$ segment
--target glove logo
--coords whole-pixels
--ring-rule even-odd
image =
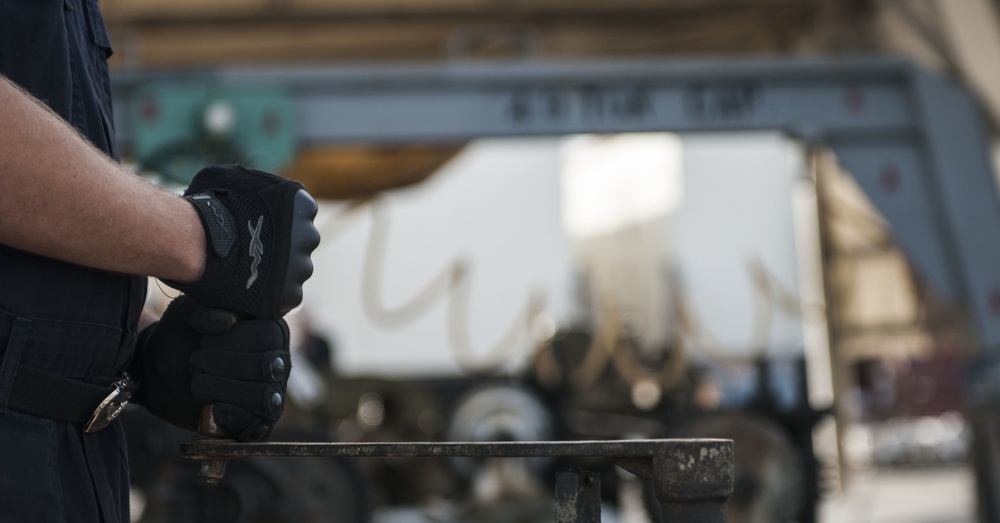
[[[263,253],[263,246],[260,238],[260,234],[263,218],[262,214],[258,219],[256,229],[249,220],[248,227],[252,236],[249,248],[249,255],[253,257],[253,261],[251,265],[251,274],[246,284],[248,290],[258,276],[258,267],[261,261]]]
[[[213,206],[212,205],[210,200],[206,201],[206,205],[211,209],[215,219],[220,228],[220,231],[223,235],[223,237],[228,236],[228,232],[226,228],[226,222],[224,218],[217,207]]]

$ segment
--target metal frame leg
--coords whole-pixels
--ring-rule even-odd
[[[557,472],[555,487],[555,523],[600,523],[601,517],[601,490],[600,475],[597,471],[589,470],[572,470]]]

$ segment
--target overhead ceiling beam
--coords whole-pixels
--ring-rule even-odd
[[[398,18],[421,19],[468,17],[488,18],[499,16],[556,16],[573,18],[599,16],[631,16],[655,13],[671,13],[709,14],[751,8],[800,10],[823,2],[804,2],[796,0],[621,0],[614,2],[599,0],[543,0],[498,2],[491,0],[342,0],[335,2],[323,0],[217,0],[210,2],[198,0],[102,0],[102,8],[106,19],[111,23],[149,24],[176,23],[213,23],[251,20],[265,17],[270,20],[345,20]]]
[[[709,53],[744,52],[775,52],[788,49],[799,32],[791,23],[781,30],[771,27],[773,18],[764,13],[735,13],[727,16],[714,17],[711,26],[686,20],[637,19],[626,21],[580,21],[572,23],[544,23],[513,19],[485,24],[473,19],[456,22],[377,22],[296,24],[266,23],[238,26],[213,26],[201,25],[129,29],[112,33],[120,59],[143,65],[193,65],[230,62],[402,59],[426,59],[524,55],[551,56],[601,56],[695,52]]]
[[[802,39],[825,19],[824,1],[808,2],[781,0],[736,1],[684,0],[661,1],[637,0],[615,3],[613,11],[597,0],[581,0],[579,8],[557,0],[509,6],[427,11],[403,11],[397,15],[380,14],[378,3],[367,10],[349,9],[360,2],[335,3],[337,9],[322,7],[312,0],[285,1],[247,0],[229,14],[219,14],[215,9],[231,0],[219,0],[198,15],[195,11],[169,11],[156,16],[133,11],[134,0],[107,0],[106,17],[116,49],[113,65],[143,67],[197,67],[233,63],[454,59],[488,57],[584,57],[683,54],[770,54],[795,51]],[[455,4],[446,0],[432,0],[430,6]],[[381,9],[386,10],[397,2],[383,0]],[[190,0],[177,0],[185,10]],[[846,4],[833,4],[842,12]]]

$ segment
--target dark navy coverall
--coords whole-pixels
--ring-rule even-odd
[[[29,254],[0,245],[0,522],[93,522],[124,523],[128,521],[128,479],[124,437],[118,420],[95,434],[84,433],[80,425],[37,417],[6,408],[12,374],[25,365],[105,386],[120,377],[131,355],[138,318],[145,296],[146,278],[95,270]],[[119,159],[114,139],[107,62],[111,47],[96,0],[0,0],[0,73],[35,95],[113,159]]]

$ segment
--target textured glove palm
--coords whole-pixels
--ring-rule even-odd
[[[285,321],[252,319],[236,322],[233,313],[205,306],[185,295],[173,300],[159,321],[142,331],[130,370],[140,385],[134,400],[162,419],[182,428],[194,431],[198,429],[202,405],[211,402],[216,425],[231,436],[246,442],[265,439],[282,413],[290,363],[288,330]]]

